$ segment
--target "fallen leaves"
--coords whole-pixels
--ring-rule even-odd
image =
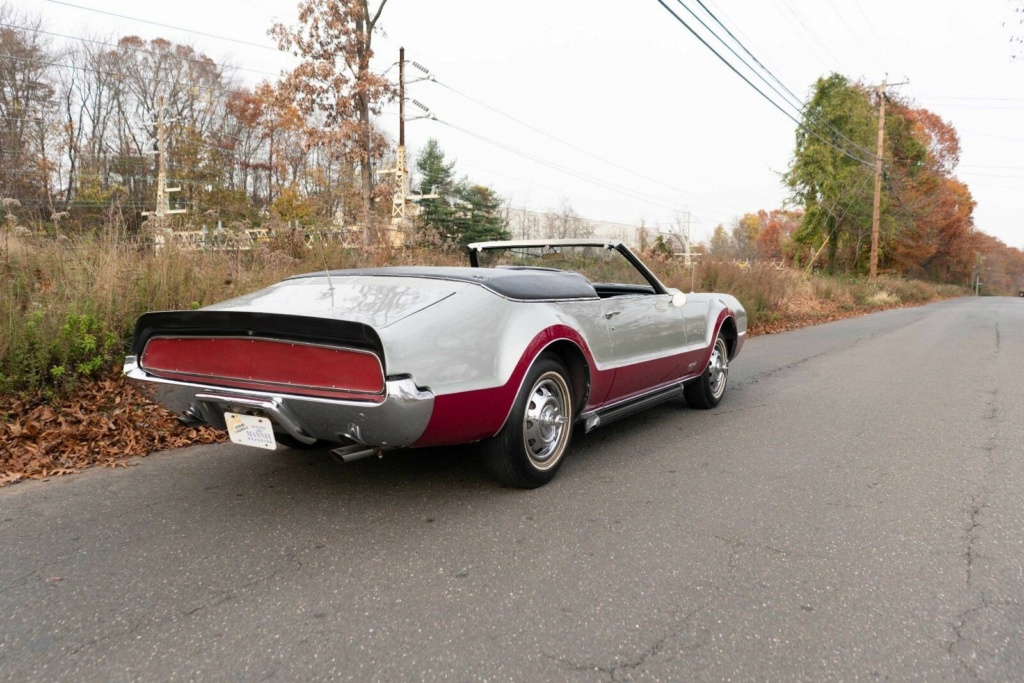
[[[209,428],[188,428],[181,424],[173,414],[151,403],[122,376],[117,375],[82,383],[73,394],[58,401],[47,401],[40,395],[27,397],[0,396],[0,416],[6,417],[0,425],[0,487],[28,479],[40,479],[68,474],[90,467],[127,467],[126,458],[198,443],[215,443],[225,439],[224,435]]]
[[[759,319],[753,322],[748,329],[749,336],[773,334],[864,315],[883,310],[920,306],[923,303],[915,302],[906,303],[894,302],[882,303],[877,305],[848,307],[831,300],[804,300],[797,297],[787,308],[786,312],[770,319]]]

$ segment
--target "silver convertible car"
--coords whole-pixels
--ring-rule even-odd
[[[684,293],[664,286],[627,246],[615,241],[562,239],[476,243],[468,247],[470,267],[398,267],[329,271],[297,276],[247,295],[198,310],[147,313],[138,320],[124,371],[152,397],[191,424],[205,423],[227,431],[233,442],[270,449],[332,442],[335,455],[347,461],[393,449],[479,442],[488,467],[501,482],[517,487],[537,487],[551,480],[562,463],[573,429],[589,430],[666,400],[684,398],[692,408],[715,408],[726,390],[729,365],[744,345],[747,319],[742,305],[730,294]]]

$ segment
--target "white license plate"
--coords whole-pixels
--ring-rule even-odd
[[[276,450],[276,443],[271,421],[267,418],[226,412],[225,419],[230,440],[237,444],[272,450]]]

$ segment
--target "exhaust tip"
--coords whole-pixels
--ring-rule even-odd
[[[369,447],[362,444],[354,444],[333,449],[330,452],[331,457],[337,461],[343,463],[349,463],[357,460],[376,455],[382,458],[383,450],[379,447]]]

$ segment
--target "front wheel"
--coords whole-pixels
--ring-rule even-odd
[[[684,395],[687,403],[691,408],[708,409],[716,407],[724,394],[728,378],[728,364],[729,360],[727,344],[723,338],[717,337],[707,366],[699,378],[684,387]]]
[[[536,488],[551,481],[560,467],[571,436],[573,416],[573,399],[567,372],[563,364],[554,356],[544,355],[537,359],[527,374],[505,425],[496,436],[482,443],[481,447],[485,462],[492,475],[506,485],[522,488]]]

